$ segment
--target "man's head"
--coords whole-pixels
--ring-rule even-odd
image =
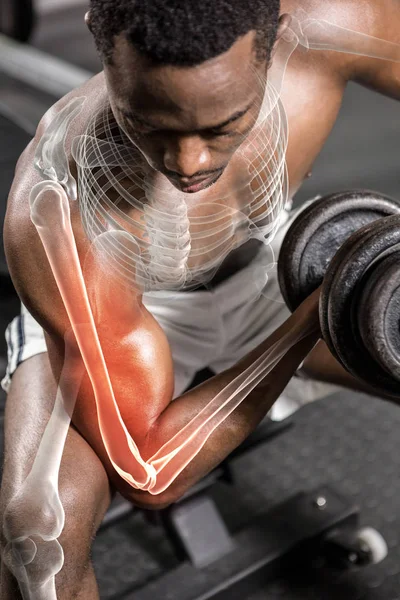
[[[110,101],[116,120],[154,168],[163,173],[179,188],[185,191],[198,191],[197,181],[205,178],[200,187],[207,187],[220,176],[233,154],[253,127],[259,112],[266,72],[278,34],[280,0],[160,0],[92,0],[87,21],[103,61]]]

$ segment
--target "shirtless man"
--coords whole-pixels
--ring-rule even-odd
[[[186,194],[229,185],[239,140],[251,133],[261,104],[255,100],[259,77],[274,61],[273,52],[291,20],[286,15],[305,8],[311,16],[400,45],[400,22],[397,0],[334,1],[329,3],[268,0],[249,2],[185,2],[183,13],[171,23],[170,1],[156,3],[92,0],[87,20],[103,59],[104,71],[60,101],[43,117],[36,135],[19,160],[9,200],[5,228],[5,247],[12,280],[27,310],[18,325],[26,325],[19,358],[10,360],[5,426],[5,460],[1,496],[2,512],[28,474],[52,409],[65,353],[64,336],[71,326],[41,241],[31,220],[28,200],[32,187],[43,178],[33,167],[35,152],[48,126],[73,97],[87,97],[80,114],[71,124],[65,144],[73,176],[78,172],[71,153],[72,139],[85,132],[88,120],[108,102],[115,118],[139,152],[137,157]],[[273,274],[270,279],[271,290],[257,296],[249,269],[258,260],[259,242],[252,240],[228,254],[207,289],[177,293],[169,307],[159,306],[144,298],[139,311],[114,299],[103,278],[105,299],[99,335],[122,416],[144,459],[148,459],[220,391],[277,340],[293,329],[312,331],[292,347],[239,407],[217,428],[199,453],[165,491],[156,495],[129,486],[112,466],[100,433],[91,382],[85,377],[80,389],[61,464],[58,488],[67,519],[59,540],[65,555],[64,567],[56,577],[57,598],[99,598],[90,556],[91,543],[116,489],[140,507],[161,508],[178,499],[189,487],[213,468],[248,436],[270,409],[307,355],[303,369],[309,377],[366,391],[366,387],[345,372],[320,341],[312,351],[319,337],[316,292],[291,317],[281,304],[274,302]],[[290,184],[289,197],[293,197],[309,171],[335,121],[347,81],[357,81],[393,97],[400,97],[400,63],[350,53],[307,50],[300,45],[289,60],[281,93],[290,133],[286,157]],[[70,209],[74,235],[80,259],[85,259],[90,244],[83,229],[78,203],[71,200]],[[196,370],[209,364],[219,374],[193,390],[184,392]],[[1,575],[1,598],[20,598],[16,581],[3,565]],[[206,323],[217,304],[222,304],[215,320]],[[229,311],[236,313],[236,319],[229,321]],[[226,320],[227,325],[217,325],[218,318]],[[247,293],[253,301],[246,307]]]

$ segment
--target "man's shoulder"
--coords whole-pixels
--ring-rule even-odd
[[[282,0],[281,5],[281,13],[288,13],[294,15],[301,14],[310,18],[324,20],[339,26],[371,35],[374,35],[374,31],[379,27],[382,20],[388,18],[392,10],[400,6],[399,0],[331,0],[328,2],[320,2],[320,0]]]
[[[80,114],[71,124],[66,143],[67,157],[71,159],[69,147],[73,137],[83,132],[84,126],[95,105],[104,93],[105,87],[103,74],[99,74],[78,89],[73,91],[59,101],[48,110],[39,123],[35,136],[19,158],[16,168],[15,175],[8,199],[4,230],[4,245],[10,273],[15,287],[21,299],[40,324],[50,330],[60,330],[62,323],[56,323],[57,316],[65,313],[55,280],[38,233],[31,220],[29,199],[32,188],[44,178],[34,167],[34,160],[37,147],[45,131],[61,111],[75,98],[84,96],[86,101]],[[45,304],[52,305],[51,318]]]
[[[38,233],[30,218],[29,196],[31,187],[26,181],[22,181],[12,195],[17,199],[8,206],[4,228],[4,245],[8,267],[15,288],[21,300],[41,326],[49,333],[61,332],[64,316],[60,321],[59,316],[63,314],[63,307],[56,283],[48,260]]]
[[[72,91],[58,101],[44,114],[37,127],[35,135],[19,158],[16,166],[14,179],[10,190],[7,207],[10,223],[18,222],[19,226],[29,218],[29,204],[28,200],[30,191],[35,184],[42,180],[42,175],[35,169],[34,162],[36,150],[45,133],[63,109],[74,100],[80,97],[85,99],[77,116],[69,123],[65,143],[65,150],[69,160],[71,156],[71,144],[74,137],[84,132],[88,120],[92,115],[98,105],[106,99],[106,91],[103,73],[99,73],[79,88]]]
[[[372,80],[371,86],[384,92],[379,82],[373,83],[377,78],[376,71],[380,69],[393,70],[390,59],[383,61],[369,56],[369,52],[374,50],[386,56],[387,51],[381,47],[376,48],[376,39],[400,44],[400,0],[331,0],[327,2],[321,2],[317,0],[282,0],[281,7],[281,14],[288,13],[295,16],[300,15],[300,20],[313,19],[332,24],[332,38],[328,43],[337,44],[336,51],[320,49],[306,51],[303,47],[299,51],[305,55],[303,61],[306,66],[320,66],[343,81],[356,80],[369,84],[368,80]],[[351,52],[345,49],[350,46],[354,47]],[[354,35],[362,34],[362,39]],[[340,32],[335,27],[341,28]]]
[[[81,86],[71,91],[55,103],[43,116],[38,126],[37,135],[39,135],[47,127],[60,111],[64,109],[73,99],[80,97],[85,97],[87,101],[86,101],[83,112],[88,114],[92,113],[98,103],[102,102],[106,93],[106,86],[104,72],[100,72],[92,77]]]

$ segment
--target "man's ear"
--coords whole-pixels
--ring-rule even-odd
[[[84,18],[86,24],[90,32],[92,33],[91,24],[91,14],[90,10],[86,12]]]
[[[277,36],[271,52],[271,60],[270,58],[271,62],[274,56],[278,45],[278,44],[284,34],[287,30],[292,20],[292,18],[290,14],[286,13],[280,16],[279,21]]]

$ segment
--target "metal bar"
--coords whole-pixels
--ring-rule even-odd
[[[327,485],[310,492],[300,492],[263,514],[255,518],[247,528],[235,534],[232,539],[233,550],[202,569],[197,568],[188,561],[183,562],[157,579],[150,582],[141,589],[127,590],[125,594],[118,597],[127,600],[168,600],[172,599],[187,600],[241,600],[262,587],[270,580],[305,564],[310,564],[312,557],[318,556],[318,550],[327,533],[337,528],[348,527],[355,530],[358,525],[359,510]],[[322,509],[318,502],[321,497],[327,502]]]
[[[55,11],[60,11],[67,8],[71,8],[77,6],[82,6],[84,9],[88,3],[83,0],[36,0],[35,7],[37,11],[40,15]]]
[[[53,95],[59,99],[72,90],[80,86],[93,76],[93,73],[51,56],[26,44],[22,44],[0,33],[0,71],[19,81],[27,84],[39,90]]]
[[[0,100],[0,114],[15,124],[29,135],[33,137],[35,134],[37,126],[44,113],[48,110],[49,106],[39,101],[31,95],[24,94],[16,90],[6,89],[1,91]]]

